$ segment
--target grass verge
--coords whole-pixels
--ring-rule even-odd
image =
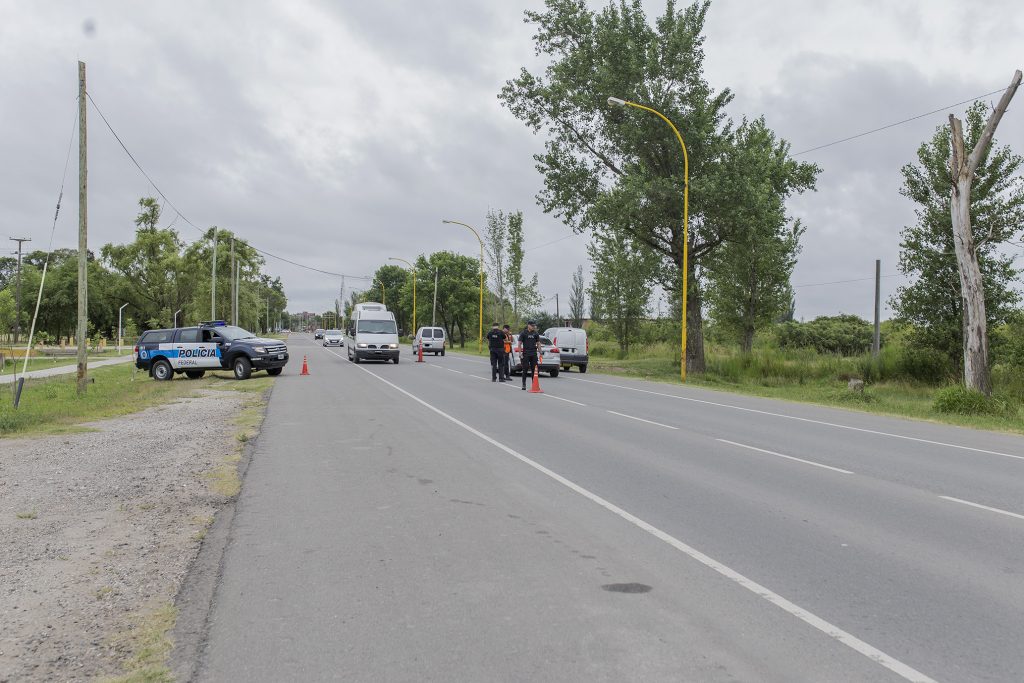
[[[172,381],[160,382],[154,381],[141,371],[136,372],[133,380],[133,366],[129,364],[99,368],[89,373],[90,381],[85,395],[77,396],[76,377],[72,375],[26,380],[19,408],[13,408],[14,384],[0,385],[0,438],[82,431],[81,423],[125,415],[181,398],[194,395],[199,389],[221,389],[257,393],[262,393],[273,384],[274,379],[263,374],[246,381],[235,381],[227,371],[207,374],[203,379],[190,380],[178,375]]]
[[[131,653],[123,664],[126,671],[123,675],[105,679],[105,683],[170,683],[173,679],[170,669],[165,664],[173,644],[169,635],[175,624],[178,611],[171,603],[165,603],[150,612],[137,614],[131,627],[116,638],[117,643]]]
[[[709,372],[702,374],[689,374],[687,380],[689,385],[720,391],[802,403],[808,403],[885,415],[938,422],[973,428],[1024,434],[1024,423],[1016,411],[1000,415],[969,415],[942,413],[935,409],[935,398],[942,388],[932,385],[902,381],[882,381],[868,384],[862,392],[854,392],[847,389],[846,380],[838,378],[815,378],[801,382],[778,377],[727,379]],[[588,368],[590,372],[631,377],[679,385],[679,366],[673,359],[658,357],[627,359],[596,358],[592,356]]]
[[[226,498],[231,498],[239,493],[241,486],[241,479],[238,468],[245,445],[258,434],[265,414],[265,408],[269,390],[273,383],[273,378],[266,376],[242,382],[230,380],[214,383],[211,388],[225,390],[243,391],[249,394],[243,408],[235,419],[236,431],[236,446],[231,453],[227,454],[220,463],[204,475],[211,491]]]

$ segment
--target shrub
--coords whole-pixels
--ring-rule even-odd
[[[980,392],[968,389],[961,385],[952,385],[939,390],[936,394],[932,407],[938,412],[947,414],[970,415],[992,415],[1001,416],[1016,412],[1006,402],[998,399],[987,397]]]
[[[873,334],[872,326],[859,316],[842,314],[837,316],[821,316],[807,323],[803,323],[792,321],[781,324],[777,327],[778,343],[785,348],[812,348],[821,353],[835,353],[845,355],[853,355],[861,353],[870,348]]]
[[[948,381],[954,375],[954,369],[947,355],[940,350],[916,346],[912,346],[901,350],[898,362],[898,372],[899,376],[914,380],[936,384]]]

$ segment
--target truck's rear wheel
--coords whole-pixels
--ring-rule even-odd
[[[190,379],[199,379],[203,377],[206,371],[198,370],[191,370],[185,372],[186,376]]]
[[[277,376],[281,374],[283,369],[284,368],[271,368],[267,369],[267,374],[271,376]]]
[[[154,362],[152,366],[152,375],[155,380],[162,381],[173,379],[173,371],[169,362],[165,360],[161,359]]]
[[[584,373],[584,375],[587,371],[587,364],[583,364],[581,365],[580,366],[580,373]]]
[[[232,363],[233,372],[236,379],[241,380],[247,380],[251,375],[252,369],[250,360],[244,356],[239,356]]]

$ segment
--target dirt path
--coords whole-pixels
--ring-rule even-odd
[[[168,645],[157,628],[154,642],[139,640],[157,615],[173,616],[172,601],[216,511],[232,492],[232,478],[240,449],[238,417],[255,395],[230,391],[206,391],[200,396],[120,418],[90,424],[97,432],[0,441],[0,622],[0,682],[58,680],[75,681],[124,674],[126,662],[144,665],[137,652],[143,644],[158,649],[157,667]]]

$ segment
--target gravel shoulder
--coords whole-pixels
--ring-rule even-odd
[[[238,491],[235,473],[242,449],[241,431],[259,426],[265,397],[247,392],[205,390],[198,395],[127,416],[86,424],[98,431],[0,441],[0,627],[0,681],[78,681],[125,674],[129,666],[151,665],[160,670],[170,645],[162,631],[146,647],[159,651],[156,660],[140,659],[140,633],[155,614],[173,614],[173,602],[217,512]]]

